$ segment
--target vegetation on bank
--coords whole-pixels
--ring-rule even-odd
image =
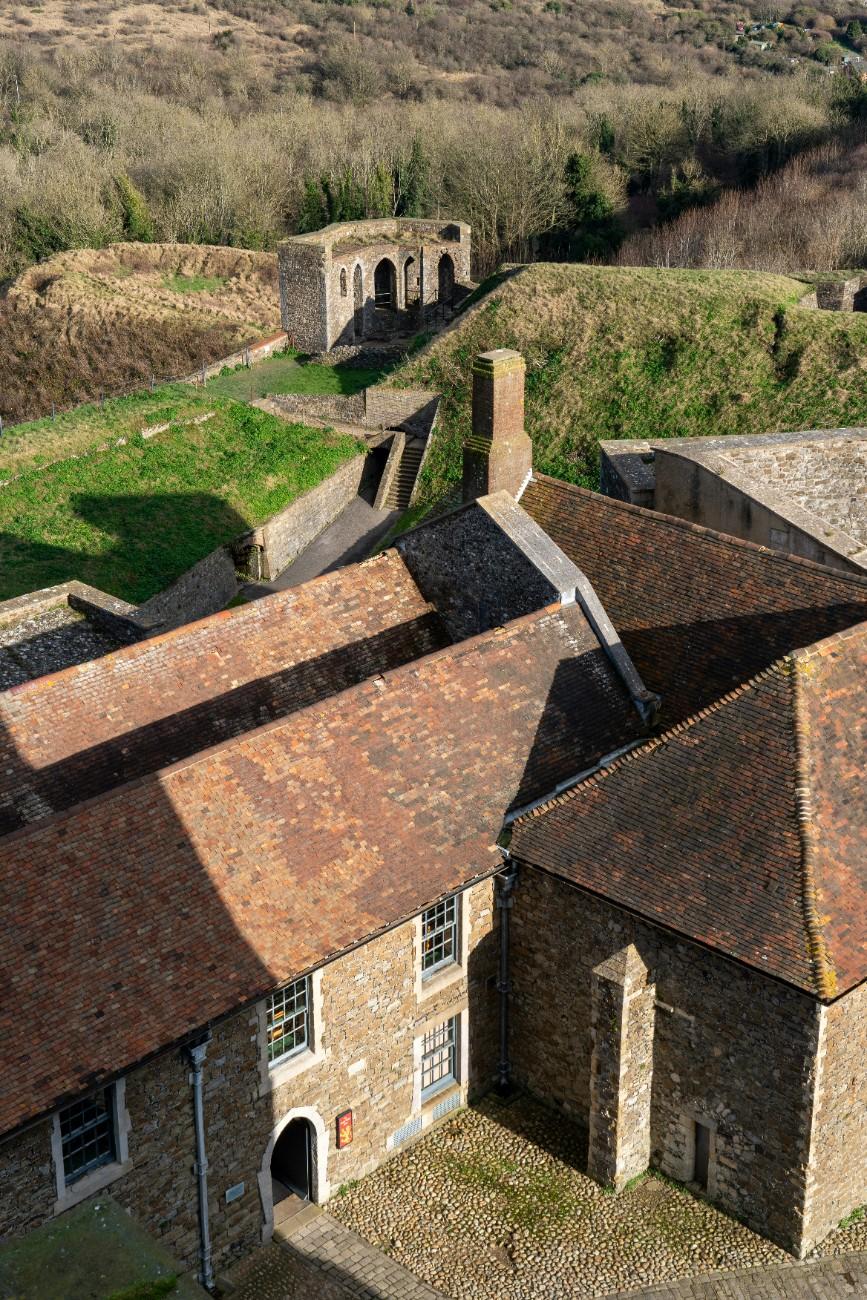
[[[341,462],[362,450],[356,439],[280,420],[252,407],[181,385],[80,410],[55,422],[48,420],[17,428],[0,455],[0,472],[19,474],[0,488],[0,600],[75,578],[135,603],[159,592],[204,555],[261,522],[331,474]],[[170,426],[146,436],[156,425]],[[66,459],[47,464],[59,453]]]
[[[867,423],[867,315],[814,311],[797,304],[812,286],[805,280],[763,273],[535,264],[500,282],[447,332],[394,373],[395,384],[428,384],[443,394],[439,431],[422,473],[422,502],[442,499],[460,480],[461,442],[470,425],[472,360],[478,352],[498,347],[517,347],[527,360],[526,426],[533,439],[535,468],[565,480],[595,487],[598,476],[598,441],[605,439],[741,434]]]
[[[226,369],[207,383],[205,391],[241,401],[252,400],[270,395],[291,394],[316,395],[351,395],[379,382],[387,372],[388,367],[372,368],[342,364],[332,365],[307,361],[297,353],[288,351],[272,355],[249,368],[243,365],[231,370]]]

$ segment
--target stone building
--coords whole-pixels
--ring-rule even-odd
[[[610,441],[601,443],[601,487],[607,494],[845,571],[860,573],[867,571],[867,428],[848,428],[761,435]]]
[[[303,352],[316,352],[420,329],[436,310],[448,311],[467,291],[470,284],[470,227],[464,223],[404,218],[392,218],[333,224],[317,232],[292,237],[279,244],[278,255],[282,326]]]
[[[513,1080],[589,1127],[591,1173],[616,1189],[652,1164],[685,1181],[799,1255],[867,1197],[867,920],[865,764],[867,757],[867,581],[532,473],[521,421],[521,358],[502,350],[478,359],[463,505],[408,532],[392,551],[306,584],[0,692],[0,870],[3,880],[0,1094],[0,1233],[21,1234],[104,1188],[205,1281],[268,1236],[300,1197],[323,1201],[486,1088]]]

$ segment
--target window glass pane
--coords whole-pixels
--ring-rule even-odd
[[[456,1079],[456,1057],[457,1017],[452,1017],[423,1037],[422,1050],[421,1085],[423,1097],[435,1090]]]
[[[308,982],[307,978],[297,981],[269,997],[266,1008],[268,1059],[271,1063],[289,1054],[300,1051],[308,1045],[309,1033]]]
[[[70,1184],[92,1169],[115,1159],[115,1144],[113,1102],[113,1088],[78,1102],[60,1112],[60,1126],[65,1183]]]
[[[422,970],[426,972],[445,964],[458,961],[457,924],[457,898],[451,898],[427,910],[422,916]]]

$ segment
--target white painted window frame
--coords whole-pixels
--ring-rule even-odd
[[[59,1110],[53,1116],[51,1139],[52,1157],[54,1165],[56,1198],[53,1209],[54,1216],[60,1214],[116,1181],[133,1167],[129,1154],[130,1119],[126,1106],[125,1077],[108,1086],[112,1096],[112,1115],[116,1156],[115,1160],[95,1168],[70,1184],[66,1184]]]
[[[424,1126],[431,1122],[432,1112],[436,1105],[455,1089],[459,1089],[462,1104],[466,1101],[469,1067],[469,1024],[468,1003],[466,999],[459,1003],[444,1009],[416,1027],[413,1044],[413,1093],[411,1119],[421,1114]],[[453,1082],[442,1087],[423,1099],[421,1086],[423,1043],[425,1035],[452,1018],[456,1018],[456,1051],[455,1056],[456,1076]]]
[[[466,978],[469,943],[469,890],[463,890],[454,896],[456,905],[457,958],[426,973],[422,968],[423,912],[414,917],[414,952],[415,992],[417,1004],[429,1000],[451,986]]]
[[[256,1038],[258,1045],[259,1076],[259,1098],[266,1096],[316,1065],[322,1063],[326,1057],[324,1045],[323,1018],[322,968],[308,975],[308,1040],[306,1046],[272,1062],[268,1058],[267,997],[258,1003],[256,1009]]]

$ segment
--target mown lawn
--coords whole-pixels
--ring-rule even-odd
[[[479,352],[498,347],[518,348],[527,361],[526,426],[533,439],[535,468],[569,481],[597,485],[599,440],[754,433],[867,424],[867,314],[813,311],[797,304],[812,285],[790,276],[744,271],[717,272],[536,263],[504,281],[494,277],[487,292],[452,329],[394,373],[396,384],[426,384],[443,393],[439,432],[423,472],[423,500],[440,499],[460,478],[461,444],[470,424],[472,358]]]
[[[248,368],[244,367],[223,373],[208,381],[204,390],[241,401],[249,401],[271,394],[314,394],[329,395],[352,394],[378,382],[387,372],[386,368],[357,368],[344,365],[326,365],[318,363],[303,363],[295,353],[278,353]]]
[[[30,453],[24,472],[0,489],[0,600],[75,578],[136,603],[156,594],[205,554],[262,521],[332,473],[341,462],[362,450],[355,439],[283,421],[240,403],[179,385],[139,398],[79,410],[71,440],[80,452],[125,437],[127,443],[42,466],[34,464],[42,425],[20,427],[16,469],[20,470],[25,449]],[[170,427],[147,439],[142,430],[170,421]],[[209,418],[198,424],[191,421],[210,412]],[[51,450],[58,451],[55,429]]]

